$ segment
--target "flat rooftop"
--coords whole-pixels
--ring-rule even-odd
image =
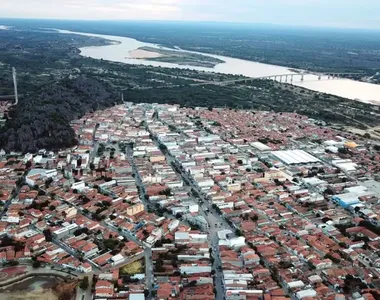
[[[289,165],[296,164],[303,164],[320,162],[321,161],[317,158],[302,150],[287,150],[283,151],[274,151],[270,153],[284,163]]]

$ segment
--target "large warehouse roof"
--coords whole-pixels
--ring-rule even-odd
[[[289,150],[285,151],[276,151],[272,152],[273,155],[280,160],[286,164],[290,165],[293,164],[301,164],[318,162],[321,161],[317,158],[313,156],[302,150]]]
[[[250,145],[257,149],[261,151],[268,151],[272,150],[271,148],[264,144],[260,142],[252,142]]]

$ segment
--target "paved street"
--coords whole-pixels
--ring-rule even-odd
[[[219,245],[218,230],[229,229],[234,233],[234,229],[230,227],[228,223],[212,208],[207,199],[203,195],[197,186],[193,183],[192,179],[188,177],[186,173],[182,172],[182,176],[184,176],[190,183],[193,189],[197,192],[199,197],[204,204],[200,207],[200,212],[205,218],[208,222],[209,226],[209,231],[210,243],[212,250],[212,255],[214,259],[213,269],[216,275],[215,282],[215,287],[217,292],[216,299],[223,299],[225,295],[224,282],[222,267],[222,263],[220,257],[219,249]],[[205,207],[209,210],[206,214],[204,207]]]
[[[92,298],[91,285],[92,287],[92,274],[88,274],[90,275],[86,275],[84,276],[88,276],[89,282],[89,286],[86,290],[82,290],[78,285],[76,289],[76,300],[91,300]]]
[[[154,281],[153,270],[152,251],[150,247],[145,247],[144,251],[145,259],[145,268],[146,284],[146,288],[147,288],[149,292],[149,296],[146,298],[150,299],[152,298],[151,295],[153,288]]]
[[[12,196],[11,198],[7,200],[2,208],[2,210],[0,214],[0,219],[5,215],[9,207],[12,202],[13,198],[14,199]]]
[[[217,292],[216,299],[224,299],[225,294],[223,274],[222,268],[222,264],[220,258],[219,247],[218,243],[219,241],[217,233],[219,230],[228,229],[232,231],[234,236],[235,229],[230,226],[223,217],[220,216],[212,207],[208,199],[206,199],[202,192],[191,177],[185,172],[181,170],[180,166],[176,162],[175,158],[166,151],[165,155],[169,164],[174,163],[179,167],[174,170],[181,176],[184,181],[191,189],[195,191],[201,202],[199,213],[203,215],[209,224],[209,228],[210,244],[212,251],[212,255],[214,259],[213,269],[216,275],[215,282],[215,287]],[[154,139],[158,147],[160,144],[159,139]],[[206,208],[209,212],[205,213]]]
[[[23,184],[16,184],[16,185],[9,198],[5,203],[3,207],[2,206],[2,210],[0,213],[0,219],[5,215],[10,205],[14,199],[18,199],[18,196],[21,188]],[[26,175],[28,171],[25,172],[23,176],[25,176],[25,173]]]
[[[133,148],[127,145],[126,150],[127,157],[132,167],[133,172],[136,184],[139,188],[139,196],[141,200],[144,204],[145,209],[148,209],[151,205],[145,196],[146,194],[145,187],[142,181],[133,157]],[[152,299],[152,294],[154,279],[153,267],[152,256],[152,252],[151,247],[144,245],[145,266],[146,270],[145,271],[145,286],[149,293],[147,299]]]
[[[128,145],[126,148],[126,154],[129,162],[132,168],[133,173],[135,177],[134,176],[137,188],[138,186],[139,192],[139,196],[141,201],[143,202],[145,209],[147,209],[150,205],[149,201],[146,200],[145,195],[145,187],[139,174],[138,169],[135,163],[133,156],[133,148]]]

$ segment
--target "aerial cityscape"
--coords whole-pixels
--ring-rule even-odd
[[[240,0],[232,8],[229,1],[149,0],[134,1],[38,0],[40,8],[31,7],[23,0],[0,2],[0,300],[286,300],[380,300],[380,28],[373,13],[364,14],[363,6],[380,10],[379,2],[366,0],[361,4],[324,1],[290,1],[288,7],[278,0],[247,3]],[[280,9],[289,16],[278,15]]]

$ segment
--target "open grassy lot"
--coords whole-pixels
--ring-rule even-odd
[[[120,268],[120,274],[123,275],[132,275],[140,273],[144,273],[144,265],[143,260],[139,260],[124,266]]]

